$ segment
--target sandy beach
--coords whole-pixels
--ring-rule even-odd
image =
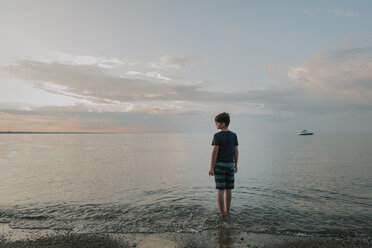
[[[0,247],[103,247],[129,247],[154,248],[203,247],[207,248],[218,247],[241,247],[270,248],[277,247],[281,248],[288,247],[325,247],[350,248],[348,247],[363,248],[372,247],[372,239],[367,237],[360,238],[350,237],[302,237],[257,233],[253,233],[237,230],[225,228],[221,228],[216,230],[208,230],[197,233],[153,233],[149,234],[139,233],[129,233],[124,234],[116,233],[84,234],[79,234],[64,230],[16,229],[12,229],[6,224],[1,224],[0,233]]]

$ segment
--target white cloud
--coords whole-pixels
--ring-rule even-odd
[[[158,62],[153,62],[149,64],[150,67],[162,70],[179,69],[196,63],[204,57],[196,57],[176,56],[171,56],[165,55],[167,56],[162,56]]]
[[[346,11],[339,9],[327,9],[326,12],[330,14],[333,14],[335,16],[346,16],[350,17],[355,15],[356,13],[354,11],[350,11],[346,10]]]
[[[39,59],[39,61],[50,63],[54,62],[63,64],[74,65],[95,65],[102,68],[112,68],[122,66],[130,63],[125,63],[125,62],[117,58],[113,57],[108,57],[84,55],[72,55],[67,53],[61,52],[55,52],[44,58]]]
[[[311,15],[329,14],[335,16],[342,16],[351,17],[356,15],[356,13],[355,11],[347,10],[343,10],[336,8],[335,9],[331,9],[321,10],[320,9],[314,10],[309,10],[307,9],[303,11],[304,14]]]
[[[153,78],[160,79],[164,80],[169,81],[172,79],[167,77],[166,77],[159,73],[160,72],[153,71],[151,72],[147,72],[145,75],[148,77]]]
[[[144,73],[143,72],[133,71],[127,71],[126,74],[129,75],[144,75]]]
[[[135,76],[135,78],[143,78],[145,79],[146,77],[149,78],[159,79],[163,81],[169,81],[172,79],[162,75],[161,73],[154,71],[144,73],[144,72],[133,71],[129,71],[125,73],[127,74],[125,75]],[[125,76],[124,78],[126,78]]]
[[[207,86],[207,82],[206,82],[202,80],[196,80],[171,76],[166,76],[163,74],[156,71],[144,72],[133,71],[129,71],[125,73],[127,74],[125,75],[131,76],[135,79],[141,79],[146,80],[150,79],[155,83],[162,83],[174,85],[179,85],[190,86],[195,85],[201,87]],[[122,78],[129,78],[126,76],[119,76]]]

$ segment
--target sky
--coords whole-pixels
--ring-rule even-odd
[[[372,1],[237,1],[192,1],[168,0],[104,1],[0,0],[0,131],[57,131],[147,133],[210,132],[215,131],[214,117],[221,112],[229,112],[231,119],[230,129],[237,132],[298,132],[304,129],[316,132],[372,132]]]

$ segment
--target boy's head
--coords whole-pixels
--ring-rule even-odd
[[[230,120],[230,115],[228,113],[224,112],[219,114],[215,117],[215,122],[217,126],[218,129],[225,127],[227,128],[229,126]]]

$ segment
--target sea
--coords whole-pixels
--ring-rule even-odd
[[[0,222],[14,229],[36,229],[69,230],[78,233],[128,233],[197,232],[224,227],[250,232],[304,236],[337,236],[372,237],[372,133],[343,132],[316,133],[311,136],[300,136],[296,133],[237,133],[239,144],[238,171],[235,175],[235,187],[232,191],[231,216],[227,220],[219,219],[214,177],[208,175],[212,148],[211,143],[214,132],[207,133],[79,134],[0,134]]]

